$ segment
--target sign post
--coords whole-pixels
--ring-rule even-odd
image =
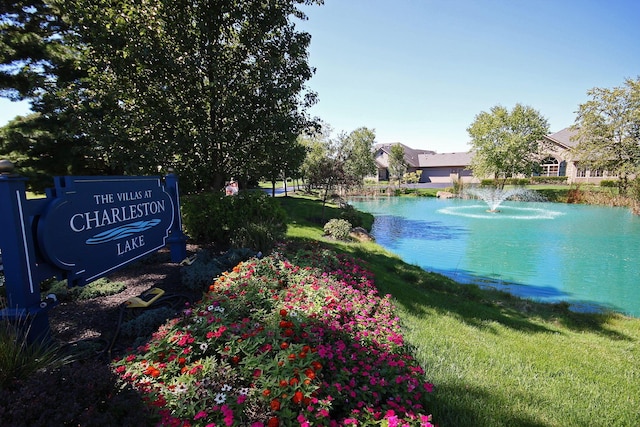
[[[25,193],[25,179],[13,173],[13,165],[4,159],[0,164],[0,249],[2,253],[7,295],[7,307],[0,311],[0,317],[12,319],[19,324],[28,322],[30,339],[49,336],[48,312],[56,298],[41,299],[39,283],[54,276],[68,281],[69,286],[83,286],[111,272],[166,246],[170,245],[172,262],[179,262],[186,258],[186,238],[181,226],[177,177],[172,173],[164,178],[153,176],[80,177],[70,176],[54,178],[55,188],[47,190],[47,198],[27,200]]]

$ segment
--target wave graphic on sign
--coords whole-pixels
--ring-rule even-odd
[[[100,244],[124,238],[147,230],[159,224],[161,222],[160,218],[147,221],[141,221],[129,224],[100,233],[86,240],[85,244],[93,245]]]

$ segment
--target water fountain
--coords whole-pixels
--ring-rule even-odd
[[[494,213],[500,212],[499,208],[502,203],[506,200],[517,197],[518,200],[523,201],[539,201],[542,199],[536,193],[521,187],[519,187],[508,189],[503,189],[491,187],[472,187],[464,190],[463,195],[468,196],[476,197],[482,200],[487,204],[488,208],[487,212]]]

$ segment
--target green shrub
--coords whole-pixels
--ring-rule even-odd
[[[349,204],[344,204],[341,208],[339,219],[342,219],[349,222],[353,227],[359,227],[363,226],[363,221],[362,214],[351,205]]]
[[[616,180],[603,180],[599,182],[600,187],[614,188],[618,186],[618,181]]]
[[[182,200],[181,209],[185,231],[194,240],[200,242],[224,242],[229,240],[230,229],[229,224],[232,222],[234,214],[231,208],[231,198],[220,193],[205,193],[184,197]]]
[[[254,256],[255,251],[245,248],[232,249],[222,254],[215,254],[208,250],[202,250],[198,251],[196,259],[191,265],[181,267],[181,284],[190,290],[203,291],[207,290],[208,286],[213,283],[216,278],[239,263]]]
[[[249,223],[236,230],[230,241],[231,246],[235,248],[249,248],[266,253],[270,251],[275,245],[279,241],[284,237],[284,234],[277,228],[265,223]]]
[[[328,221],[324,226],[324,230],[325,234],[337,240],[341,240],[345,241],[349,240],[350,232],[352,228],[351,223],[345,220],[335,218]]]
[[[118,294],[124,290],[127,286],[122,282],[113,282],[106,278],[101,278],[84,286],[78,286],[69,288],[66,280],[58,281],[53,281],[42,285],[42,293],[47,294],[54,293],[59,301],[82,300],[86,300],[106,296]]]
[[[568,177],[566,176],[534,176],[529,179],[532,184],[566,184]]]
[[[630,190],[629,189],[629,194],[632,199],[636,201],[640,201],[640,177],[636,177],[635,179],[631,181]]]
[[[269,250],[275,242],[283,238],[286,231],[286,213],[277,201],[263,192],[259,191],[244,191],[235,196],[225,196],[218,193],[209,193],[191,196],[184,199],[182,205],[183,222],[186,232],[196,241],[208,243],[215,243],[220,246],[247,247],[256,250]],[[254,232],[259,234],[256,236],[248,236]]]
[[[127,321],[123,322],[120,329],[120,333],[124,336],[133,338],[140,337],[150,337],[152,333],[156,331],[166,320],[176,316],[176,310],[166,307],[160,307],[153,309],[146,309],[139,315]]]
[[[73,292],[77,292],[77,300],[86,300],[110,295],[114,295],[119,293],[126,289],[126,285],[122,282],[113,282],[105,278],[101,278],[84,286],[71,288]]]
[[[181,267],[181,281],[182,285],[191,290],[201,291],[206,289],[223,271],[217,263],[213,261],[208,261],[199,256],[191,265]]]

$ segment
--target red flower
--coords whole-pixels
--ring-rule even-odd
[[[272,393],[271,392],[269,389],[264,389],[266,390],[263,390],[262,394],[264,394],[262,395],[266,397],[268,396]]]
[[[286,309],[281,309],[280,312],[279,311],[281,317],[286,317],[288,313]]]
[[[289,384],[292,386],[294,386],[299,383],[299,382],[298,378],[294,377],[290,379]]]
[[[273,417],[268,420],[267,427],[279,427],[279,420],[277,417]]]
[[[281,379],[279,383],[280,387],[286,387],[288,385],[288,381],[283,379],[282,381]]]
[[[279,411],[280,409],[280,401],[277,399],[273,399],[270,403],[270,408],[274,411]]]
[[[288,348],[289,347],[289,343],[287,342],[283,342],[280,344],[280,348],[283,349],[283,350]]]
[[[160,371],[152,365],[145,370],[145,374],[149,375],[155,378],[157,378],[159,375],[160,377]]]
[[[291,399],[294,404],[299,404],[302,402],[303,398],[304,397],[302,392],[300,391],[296,391],[292,397],[292,399]]]

